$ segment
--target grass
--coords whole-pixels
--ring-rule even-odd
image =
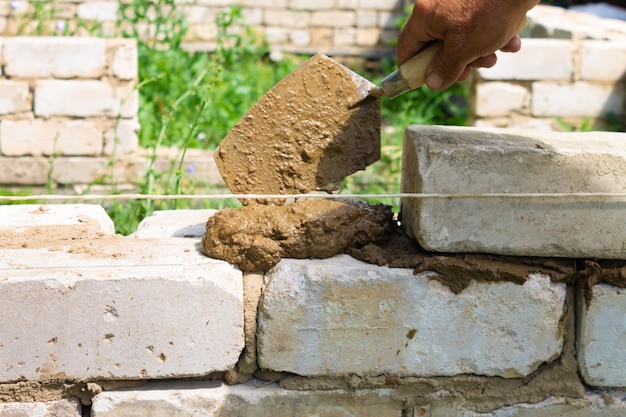
[[[302,57],[293,57],[274,62],[269,57],[269,47],[266,41],[244,23],[240,7],[234,6],[220,14],[216,20],[218,32],[215,52],[192,54],[181,47],[187,30],[187,23],[177,7],[177,0],[132,0],[120,3],[116,27],[118,35],[138,39],[140,120],[139,142],[150,154],[148,167],[138,191],[147,194],[194,194],[197,184],[190,172],[182,171],[187,148],[213,149],[255,102],[268,90],[296,67]],[[401,145],[403,130],[408,124],[465,124],[466,110],[462,100],[466,95],[463,85],[438,93],[423,88],[391,100],[383,99],[382,106],[383,127],[381,160],[369,168],[346,179],[342,184],[341,193],[389,193],[399,191]],[[220,208],[237,203],[220,200],[195,204],[189,201],[128,200],[102,203],[116,224],[117,233],[128,234],[135,230],[137,223],[157,209],[194,208]],[[72,35],[81,30],[98,35],[101,27],[78,21],[71,29],[68,21],[61,25],[56,17],[53,2],[36,3],[36,7],[23,20],[31,23],[23,26],[24,34]],[[180,148],[180,156],[166,173],[155,170],[157,152],[163,146]],[[383,61],[383,71],[377,74],[365,73],[365,77],[376,82],[395,68],[395,61]],[[112,193],[120,193],[113,177],[101,180],[112,187]],[[152,27],[152,36],[145,36],[145,27]],[[397,202],[383,201],[396,207]]]

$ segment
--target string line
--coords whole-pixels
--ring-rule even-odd
[[[570,198],[577,199],[595,198],[604,199],[626,198],[626,193],[601,192],[597,193],[587,192],[574,192],[570,193],[399,193],[365,194],[180,194],[176,195],[150,194],[124,194],[96,195],[92,194],[71,196],[67,195],[38,195],[16,196],[0,196],[0,201],[24,201],[35,200],[58,201],[96,201],[119,200],[212,200],[235,199],[288,199],[309,198],[332,199],[370,199],[377,198],[381,199],[394,198],[437,199],[480,199],[484,198],[525,199],[541,198],[548,199]]]

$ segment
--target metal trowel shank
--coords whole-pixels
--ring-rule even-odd
[[[214,155],[219,170],[225,182],[232,192],[238,194],[297,194],[325,188],[329,184],[338,183],[347,176],[370,165],[380,158],[380,101],[376,98],[363,100],[375,85],[325,55],[315,55],[277,84],[261,98],[235,126],[223,140]]]

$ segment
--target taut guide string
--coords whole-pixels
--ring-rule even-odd
[[[330,199],[408,198],[423,199],[481,199],[486,198],[523,199],[543,198],[548,199],[585,199],[589,198],[604,199],[615,199],[626,198],[626,192],[621,193],[603,192],[596,193],[588,192],[573,192],[571,193],[447,193],[405,193],[373,194],[191,194],[175,195],[123,194],[101,195],[79,195],[75,196],[65,195],[39,195],[17,196],[0,196],[0,201],[24,201],[35,200],[58,201],[133,200],[201,200],[242,199],[286,199],[305,198]]]

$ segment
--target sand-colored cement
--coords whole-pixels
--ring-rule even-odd
[[[347,68],[324,55],[316,55],[308,60],[264,95],[235,126],[220,144],[214,155],[215,160],[223,179],[233,193],[283,194],[304,193],[318,189],[326,189],[329,184],[337,183],[347,176],[370,165],[380,158],[380,104],[378,99],[368,100],[357,106],[352,106],[362,99],[373,85]]]
[[[202,239],[202,249],[208,256],[224,260],[238,265],[243,271],[252,272],[265,271],[279,262],[282,257],[297,258],[327,258],[343,252],[350,247],[359,247],[371,242],[378,242],[385,239],[396,228],[390,206],[374,205],[354,200],[340,200],[306,199],[284,206],[275,206],[252,203],[239,209],[224,209],[210,217],[206,226],[206,232]]]

